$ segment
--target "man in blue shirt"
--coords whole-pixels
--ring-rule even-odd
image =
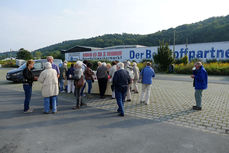
[[[196,110],[201,110],[202,108],[201,104],[202,102],[202,94],[203,90],[207,89],[208,83],[208,75],[201,62],[197,62],[195,65],[196,70],[195,71],[193,75],[190,77],[194,79],[195,94],[196,106],[193,106],[193,109]]]
[[[54,58],[51,56],[47,56],[47,61],[51,63],[52,67],[53,70],[54,68],[57,72],[57,76],[59,79],[60,73],[60,71],[58,66],[57,65],[53,63]]]
[[[149,103],[151,88],[152,82],[152,78],[155,77],[155,73],[152,67],[151,68],[151,63],[149,62],[147,62],[147,64],[145,68],[141,71],[140,75],[142,79],[142,91],[140,99],[140,103],[145,103],[145,105],[148,105]],[[144,99],[145,96],[145,101]]]
[[[118,63],[117,66],[117,71],[114,73],[113,82],[112,84],[114,85],[116,101],[117,101],[117,104],[119,107],[117,111],[118,111],[119,114],[120,112],[119,116],[124,116],[124,103],[128,87],[128,86],[131,82],[131,80],[129,74],[127,70],[124,70],[124,64],[122,63]]]

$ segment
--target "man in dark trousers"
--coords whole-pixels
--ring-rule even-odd
[[[117,111],[118,111],[119,115],[120,116],[124,116],[124,103],[128,87],[128,86],[131,82],[131,79],[129,74],[127,70],[124,70],[124,64],[122,63],[118,63],[117,66],[117,70],[114,75],[113,79],[113,83],[115,90],[115,99],[116,97],[118,107],[119,107]]]
[[[106,63],[102,63],[102,66],[98,67],[96,74],[98,81],[99,88],[100,94],[100,98],[104,98],[105,93],[106,91],[108,79],[108,74],[107,70],[108,72],[106,65]]]

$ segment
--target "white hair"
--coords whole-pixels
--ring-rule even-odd
[[[118,68],[123,69],[124,69],[124,63],[120,62],[117,64],[117,66]]]
[[[47,56],[47,60],[52,59],[54,59],[53,56]]]
[[[45,65],[45,69],[49,69],[53,67],[52,66],[50,62],[46,62]]]
[[[130,61],[127,61],[127,65],[129,66],[131,64]]]
[[[81,67],[82,67],[83,63],[82,61],[77,61],[76,64],[77,65]]]
[[[104,62],[101,64],[104,66],[108,65]]]
[[[201,62],[197,62],[194,64],[201,66],[202,66],[202,63]]]
[[[133,66],[137,66],[137,63],[135,62],[133,62]]]

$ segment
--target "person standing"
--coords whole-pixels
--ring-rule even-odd
[[[98,66],[97,69],[102,66],[102,64],[99,60],[97,63]]]
[[[124,70],[124,64],[122,63],[118,63],[117,66],[117,71],[114,73],[113,82],[115,92],[116,102],[117,100],[118,110],[119,116],[124,116],[124,103],[128,87],[128,86],[131,82],[131,79],[127,70]]]
[[[134,88],[134,92],[136,93],[140,92],[138,90],[138,86],[139,74],[140,72],[136,62],[133,62],[133,69],[134,77],[133,82]]]
[[[127,101],[130,102],[131,100],[131,88],[134,77],[133,67],[132,67],[130,62],[128,61],[127,61],[124,67],[125,67],[125,68],[128,72],[131,79],[131,81],[129,85],[128,84],[127,95]]]
[[[60,92],[64,92],[64,82],[66,79],[67,65],[67,64],[65,61],[60,68],[60,73],[59,82],[60,88]]]
[[[150,96],[152,82],[152,78],[155,77],[155,73],[152,67],[151,68],[151,63],[149,62],[148,61],[146,67],[142,70],[140,74],[142,78],[142,91],[140,99],[140,103],[145,103],[145,105],[148,105],[149,104]],[[145,101],[144,99],[145,96]]]
[[[59,67],[55,64],[54,64],[53,60],[54,62],[54,60],[53,56],[47,56],[47,61],[51,63],[52,69],[55,69],[57,73],[57,76],[59,79],[60,73]]]
[[[47,114],[49,113],[50,109],[50,103],[51,101],[52,109],[52,113],[56,113],[57,111],[57,96],[59,92],[58,81],[57,73],[56,70],[53,69],[51,64],[52,63],[48,62],[46,63],[45,64],[45,70],[41,72],[41,73],[38,79],[39,82],[42,83],[42,87],[41,92],[42,90],[42,95],[44,98],[44,113]]]
[[[93,77],[94,73],[91,68],[93,66],[91,65],[93,64],[89,63],[88,62],[87,67],[84,73],[86,81],[88,84],[88,95],[92,94],[91,93],[92,86],[92,82],[94,82],[94,81]]]
[[[71,64],[71,66],[68,70],[67,73],[68,87],[67,93],[72,93],[70,92],[74,93],[75,89],[73,75],[74,77],[74,64]]]
[[[105,93],[106,91],[108,79],[108,75],[107,70],[106,63],[102,63],[102,66],[98,67],[96,74],[98,81],[99,88],[100,94],[100,98],[104,98]]]
[[[57,78],[61,77],[60,76],[60,72],[59,68],[55,63],[54,65],[54,60],[53,56],[47,56],[47,61],[51,63],[52,69],[56,70],[57,74]],[[52,107],[52,98],[50,98],[50,110]],[[58,106],[58,96],[56,96],[56,103]]]
[[[203,66],[201,62],[197,62],[195,65],[196,69],[194,74],[190,77],[194,79],[195,95],[196,106],[193,106],[193,109],[196,110],[201,110],[202,108],[202,94],[203,90],[207,89],[208,85],[208,76],[207,72]]]
[[[83,106],[82,100],[82,96],[81,93],[80,93],[85,83],[83,73],[82,66],[82,62],[78,62],[75,64],[74,75],[73,80],[74,78],[75,91],[74,93],[76,97],[76,105],[71,109],[80,109],[80,106]]]
[[[117,69],[116,63],[117,65],[116,61],[113,61],[112,63],[112,67],[110,69],[109,73],[110,77],[110,81],[113,82],[114,73],[118,70]],[[112,99],[115,99],[115,93],[114,86],[112,83],[111,87],[112,93]]]
[[[83,74],[87,68],[88,61],[86,60],[82,61],[84,62],[79,61],[77,61],[81,63],[80,66],[82,63],[82,68]],[[85,96],[84,91],[84,90],[86,86],[86,81],[82,89],[81,90],[81,94],[80,92],[81,96]]]
[[[27,60],[26,67],[23,71],[23,88],[25,93],[24,108],[24,113],[31,113],[33,111],[29,106],[31,98],[32,93],[32,89],[33,81],[38,79],[36,78],[38,77],[35,77],[32,71],[31,71],[34,66],[34,62],[33,60],[29,60],[28,62]]]

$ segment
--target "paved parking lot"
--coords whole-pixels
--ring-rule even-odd
[[[209,77],[210,81],[208,90],[204,91],[203,104],[203,111],[194,111],[190,108],[195,104],[194,95],[191,79],[185,75],[157,75],[157,77],[153,82],[150,105],[143,105],[139,104],[139,94],[133,94],[132,101],[125,103],[126,118],[119,118],[115,112],[117,108],[116,101],[108,97],[102,100],[96,95],[89,99],[84,98],[88,103],[88,107],[75,113],[70,109],[75,102],[73,95],[69,94],[63,94],[59,95],[59,112],[55,115],[50,115],[46,116],[42,114],[43,102],[40,92],[41,85],[36,82],[33,88],[33,96],[31,105],[36,111],[30,115],[26,116],[21,112],[23,105],[23,92],[22,85],[9,82],[5,80],[5,74],[8,69],[0,69],[0,88],[1,92],[0,105],[0,134],[0,153],[15,152],[76,152],[75,148],[80,152],[149,152],[149,150],[154,148],[156,152],[228,152],[229,116],[229,90],[228,77]],[[114,147],[110,145],[109,141],[114,143]],[[60,150],[61,146],[67,150]],[[81,143],[78,139],[83,139]],[[57,133],[51,130],[55,129]],[[74,141],[77,141],[74,147]],[[27,143],[32,146],[27,146]],[[90,146],[87,150],[87,146]]]
[[[153,120],[158,121],[166,122],[172,124],[198,129],[210,132],[225,134],[229,134],[229,77],[209,77],[209,85],[208,89],[203,92],[203,111],[193,111],[191,106],[195,105],[194,96],[194,90],[192,86],[192,79],[187,75],[170,75],[160,74],[154,79],[151,91],[150,105],[141,105],[139,102],[140,93],[138,94],[132,94],[132,102],[125,102],[125,111],[127,115],[139,117]],[[87,99],[89,105],[98,108],[112,111],[116,111],[117,109],[116,101],[111,99],[108,97],[102,100],[98,99],[98,95],[93,97],[95,98]],[[19,91],[23,91],[21,84],[14,84],[5,80],[5,74],[8,69],[4,69],[0,71],[2,72],[0,84],[5,86],[7,88]],[[74,99],[73,95],[67,94],[61,94],[60,97],[68,101],[73,103]],[[41,85],[36,81],[33,88],[33,93],[40,94]],[[141,84],[139,84],[139,91],[141,91]]]

